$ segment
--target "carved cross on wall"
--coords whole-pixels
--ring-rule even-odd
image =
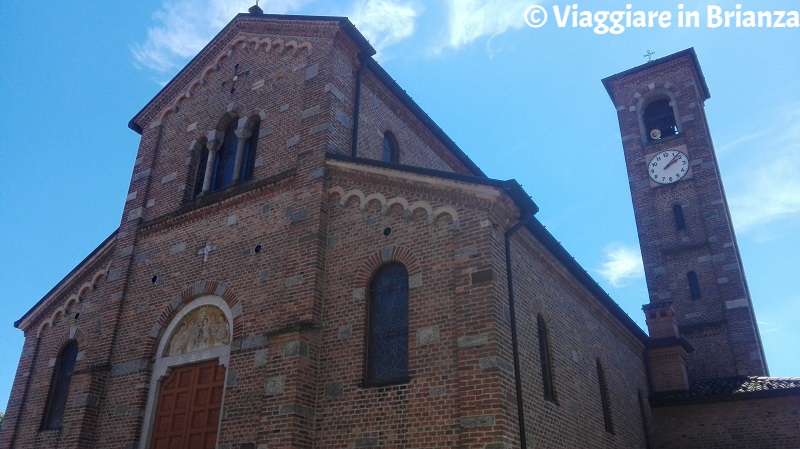
[[[229,83],[231,84],[230,93],[234,94],[236,90],[235,85],[237,81],[248,75],[249,75],[249,71],[245,71],[241,73],[239,71],[239,64],[237,63],[234,67],[234,73],[232,77],[228,80],[222,82],[223,87]]]
[[[204,257],[203,256],[203,261],[204,263],[208,261],[208,255],[213,251],[217,248],[216,247],[211,245],[209,241],[207,241],[204,247],[197,252],[198,255],[202,254]]]

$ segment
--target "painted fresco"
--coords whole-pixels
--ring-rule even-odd
[[[208,305],[191,310],[175,328],[165,351],[165,356],[172,356],[229,344],[230,340],[230,328],[226,316],[219,308]]]

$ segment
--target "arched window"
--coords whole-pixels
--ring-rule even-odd
[[[647,418],[645,401],[641,390],[640,388],[637,392],[639,406],[642,425],[643,434],[645,442],[645,449],[651,449],[650,437],[650,433],[649,426]]]
[[[673,212],[676,229],[679,232],[685,230],[686,226],[683,209],[681,205],[673,205]]]
[[[259,122],[252,123],[246,128],[240,128],[241,121],[233,120],[226,129],[221,142],[210,140],[200,156],[198,167],[198,172],[195,183],[195,196],[202,194],[221,190],[235,183],[252,177],[253,173],[258,136]],[[210,175],[206,174],[210,171]]]
[[[691,299],[696,300],[700,299],[701,295],[701,292],[699,284],[697,274],[693,271],[687,272],[687,282],[689,286],[690,291]]]
[[[388,131],[384,133],[383,146],[382,161],[387,162],[399,162],[399,154],[398,149],[397,142],[395,138],[392,133]]]
[[[232,184],[235,166],[236,153],[239,140],[235,133],[238,123],[234,120],[228,126],[225,132],[223,143],[217,151],[216,158],[214,162],[210,191],[215,191],[220,190]]]
[[[246,143],[243,149],[241,164],[241,171],[239,179],[243,180],[250,179],[253,175],[256,156],[256,149],[259,136],[260,121],[256,121],[250,125],[251,134]]]
[[[543,386],[543,390],[544,398],[552,401],[556,401],[555,389],[548,332],[545,321],[541,315],[537,316],[537,326],[541,367]]]
[[[673,109],[668,98],[662,98],[649,103],[644,110],[643,121],[648,141],[661,139],[678,134],[677,124]]]
[[[402,264],[392,263],[379,269],[374,276],[370,286],[368,319],[365,385],[378,385],[403,382],[408,379],[408,272]]]
[[[604,370],[599,359],[597,359],[596,364],[599,385],[605,430],[610,433],[614,434],[610,402]]]
[[[72,340],[62,349],[56,361],[47,401],[42,425],[43,429],[57,429],[61,427],[66,406],[71,379],[78,353],[78,346],[76,341]]]

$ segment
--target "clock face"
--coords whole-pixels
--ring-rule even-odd
[[[655,154],[650,160],[647,167],[649,177],[655,182],[661,184],[670,184],[680,180],[689,172],[689,163],[688,156],[682,152],[677,150],[667,150]]]

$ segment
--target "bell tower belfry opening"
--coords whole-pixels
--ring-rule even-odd
[[[646,311],[654,304],[667,304],[674,313],[679,335],[692,345],[686,364],[689,382],[739,375],[767,376],[767,366],[740,255],[704,109],[704,103],[710,95],[694,49],[690,48],[602,79],[617,111],[626,165],[649,295]]]

